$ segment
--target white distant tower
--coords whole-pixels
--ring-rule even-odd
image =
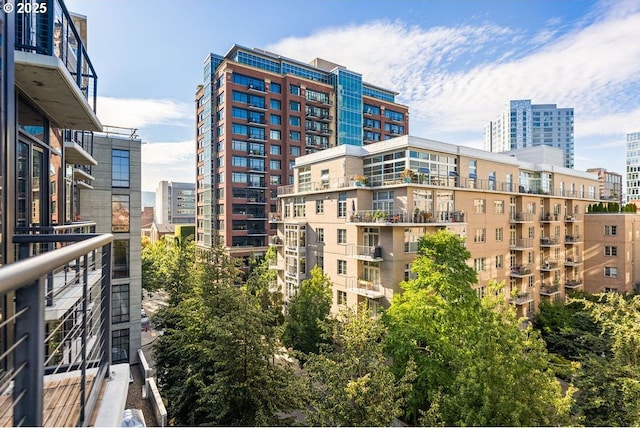
[[[565,152],[564,157],[564,166],[574,168],[574,113],[573,108],[557,108],[556,104],[549,104],[533,105],[530,100],[511,100],[508,108],[499,115],[495,121],[491,121],[485,126],[484,133],[485,150],[493,152],[505,152],[515,149],[545,145],[561,149]]]
[[[628,202],[640,199],[640,132],[626,133],[626,201]]]

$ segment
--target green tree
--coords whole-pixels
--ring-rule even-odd
[[[326,320],[330,311],[332,299],[332,286],[330,278],[316,265],[311,271],[311,277],[301,282],[299,289],[296,294],[289,302],[282,338],[284,345],[302,353],[318,353],[319,345],[326,342],[323,336],[322,322]]]
[[[588,425],[640,426],[640,352],[640,296],[625,296],[614,293],[607,293],[598,296],[598,300],[582,299],[580,301],[590,313],[603,335],[610,337],[610,348],[599,355],[595,354],[582,359],[582,369],[577,376],[576,385],[579,391],[574,409],[582,418],[582,422]]]
[[[182,285],[182,297],[159,312],[155,319],[158,327],[165,331],[154,344],[154,353],[158,370],[158,378],[163,394],[167,398],[169,415],[176,425],[268,425],[291,424],[282,415],[302,406],[300,388],[291,365],[277,356],[278,342],[273,313],[264,309],[259,299],[244,286],[238,286],[241,273],[236,263],[225,254],[224,249],[219,247],[199,256],[200,263],[188,271],[190,276]]]
[[[277,255],[276,248],[272,246],[267,251],[264,258],[253,260],[250,273],[246,282],[246,286],[251,293],[258,297],[264,310],[272,312],[274,316],[274,321],[277,325],[281,325],[284,321],[283,310],[283,295],[280,289],[276,289],[277,283],[277,274],[275,270],[269,269],[269,264],[275,261]]]
[[[415,361],[417,378],[407,399],[406,416],[411,422],[432,425],[548,425],[567,422],[570,396],[562,397],[560,386],[548,364],[549,357],[539,336],[530,330],[521,331],[513,308],[504,306],[504,295],[499,286],[492,286],[488,297],[481,300],[471,286],[477,283],[475,271],[466,264],[469,254],[462,239],[445,230],[421,238],[419,245],[419,256],[413,264],[414,279],[403,283],[404,293],[394,296],[391,307],[385,313],[384,320],[389,329],[386,344],[398,375],[404,373],[410,361]]]
[[[321,350],[319,354],[310,354],[305,364],[306,384],[311,397],[309,405],[304,412],[307,424],[314,426],[391,426],[394,420],[402,414],[403,397],[410,390],[415,374],[411,365],[403,377],[396,382],[383,351],[384,326],[377,320],[372,318],[363,305],[357,313],[348,309],[341,312],[336,322],[324,323],[326,331],[331,338],[330,345]]]

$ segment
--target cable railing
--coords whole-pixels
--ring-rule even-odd
[[[2,337],[8,338],[0,353],[0,419],[5,425],[22,426],[68,426],[87,425],[95,407],[103,381],[108,375],[111,358],[110,310],[111,288],[111,244],[114,237],[110,234],[44,234],[16,235],[14,239],[25,258],[0,268],[0,296],[14,303],[7,308],[0,326]],[[54,272],[80,259],[77,281],[71,286],[73,290],[60,305],[49,307],[45,297],[48,280]],[[31,257],[30,246],[53,243],[55,249]],[[90,278],[90,256],[94,259],[93,269],[98,275]],[[56,243],[80,241],[58,248]]]

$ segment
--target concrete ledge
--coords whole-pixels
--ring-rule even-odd
[[[148,384],[148,388],[147,393],[149,398],[156,417],[156,421],[160,427],[167,427],[167,412],[161,397],[156,383],[154,378],[150,378],[147,380]]]
[[[156,373],[156,369],[150,367],[142,350],[140,348],[137,352],[138,358],[140,362],[141,374],[142,376],[145,380],[145,384],[147,384],[147,379],[153,377]]]
[[[103,386],[105,388],[101,399],[98,405],[97,414],[94,426],[99,427],[115,427],[120,426],[126,404],[129,386],[130,376],[130,365],[125,363],[125,364],[110,365],[110,376],[105,382]]]

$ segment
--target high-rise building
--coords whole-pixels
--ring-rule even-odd
[[[104,128],[110,132],[94,134],[93,141],[93,156],[98,164],[92,168],[93,179],[90,188],[81,188],[79,198],[82,209],[82,217],[90,219],[96,223],[95,228],[96,233],[111,233],[114,237],[112,245],[111,314],[111,350],[113,363],[137,363],[137,351],[141,346],[141,327],[140,316],[142,288],[141,271],[141,178],[141,141],[134,131],[121,128],[114,132],[114,127]]]
[[[406,134],[408,130],[408,108],[395,102],[396,92],[366,83],[361,74],[334,63],[317,58],[307,64],[258,49],[250,49],[234,45],[225,56],[209,54],[204,61],[204,82],[196,92],[197,216],[197,245],[206,248],[220,242],[235,256],[243,257],[263,253],[267,248],[267,238],[276,232],[268,228],[267,213],[276,211],[277,186],[293,183],[293,164],[296,157],[340,145],[360,146]]]
[[[156,189],[155,218],[156,223],[161,224],[195,224],[195,184],[169,181],[160,181]]]
[[[628,202],[640,200],[640,132],[626,133],[626,201]]]
[[[372,311],[389,306],[394,293],[399,292],[401,282],[411,277],[411,264],[416,258],[418,240],[427,233],[445,229],[464,237],[472,258],[468,261],[478,273],[477,293],[487,293],[489,280],[505,281],[505,297],[517,307],[519,316],[529,316],[535,312],[541,300],[564,298],[566,291],[583,287],[583,257],[584,217],[587,205],[596,201],[597,178],[591,174],[553,165],[520,160],[515,156],[500,154],[408,136],[403,136],[384,142],[361,147],[344,145],[295,159],[294,184],[278,188],[280,210],[270,215],[270,222],[278,227],[278,234],[269,242],[278,249],[277,259],[272,268],[278,271],[278,284],[286,300],[293,296],[314,265],[320,266],[333,282],[333,310],[337,311],[341,305],[367,304]]]
[[[0,14],[0,191],[0,363],[3,375],[0,379],[0,419],[5,426],[119,426],[129,384],[129,364],[112,364],[112,329],[111,261],[113,234],[96,232],[98,225],[88,214],[88,206],[96,204],[90,191],[99,164],[95,157],[93,132],[102,131],[102,125],[95,113],[97,75],[91,63],[86,44],[86,17],[69,13],[62,0],[4,2],[4,13]],[[111,213],[111,204],[95,208]],[[11,14],[6,6],[17,8]]]
[[[568,168],[574,168],[574,113],[573,108],[557,108],[556,104],[531,104],[531,100],[511,100],[509,106],[497,118],[486,125],[484,131],[484,142],[485,150],[493,152],[504,152],[516,149],[544,145],[562,149],[564,153],[564,166]]]
[[[599,195],[601,200],[616,202],[620,204],[622,203],[622,194],[623,190],[622,185],[622,175],[608,170],[604,168],[591,168],[586,170],[588,172],[597,175],[599,182]]]

